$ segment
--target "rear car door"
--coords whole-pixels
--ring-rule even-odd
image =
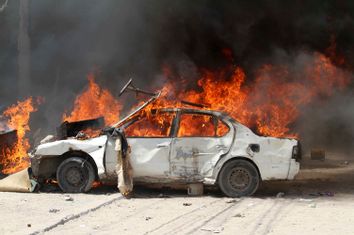
[[[145,177],[142,181],[152,181],[155,179],[167,178],[169,175],[169,170],[170,166],[169,161],[169,156],[172,142],[171,131],[173,122],[176,115],[172,112],[164,112],[162,113],[156,113],[139,118],[134,122],[125,128],[125,133],[128,143],[131,148],[131,163],[133,170],[133,174],[134,178]]]
[[[195,182],[200,181],[204,178],[212,175],[213,169],[220,157],[230,149],[232,143],[233,129],[229,126],[213,115],[200,113],[186,112],[181,112],[178,116],[179,121],[177,129],[176,135],[172,142],[172,146],[170,158],[171,164],[171,176],[174,178],[184,182]]]

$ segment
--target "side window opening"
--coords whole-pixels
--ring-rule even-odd
[[[229,131],[230,130],[229,126],[219,119],[218,118],[217,125],[216,136],[219,137],[225,136]]]
[[[176,114],[167,112],[161,113],[155,112],[157,113],[152,113],[139,118],[129,126],[125,128],[125,135],[128,137],[143,137],[147,138],[152,137],[159,137],[161,138],[170,136],[172,122]]]
[[[217,123],[215,117],[211,115],[199,114],[184,113],[181,115],[177,137],[215,137],[217,128],[216,129]]]

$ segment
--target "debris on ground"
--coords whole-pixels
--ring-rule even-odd
[[[65,201],[74,201],[74,199],[69,195],[65,195],[64,198]]]
[[[233,216],[234,217],[241,218],[246,217],[242,214],[239,213]]]
[[[160,198],[169,198],[171,197],[162,193],[161,193],[157,196]]]
[[[215,228],[201,228],[202,231],[207,231],[215,233],[221,233],[224,229],[224,227],[219,227]]]
[[[35,186],[32,186],[29,174],[28,169],[25,169],[21,171],[14,174],[9,175],[6,177],[0,180],[0,191],[7,192],[32,192],[35,188]]]
[[[299,201],[302,202],[313,202],[313,199],[308,199],[300,198]]]
[[[189,196],[202,196],[204,192],[204,187],[202,183],[192,183],[194,184],[189,184],[188,187],[187,192]]]
[[[60,211],[59,209],[51,209],[50,208],[49,213],[56,213]]]
[[[193,204],[191,203],[183,203],[183,206],[191,206]]]
[[[151,217],[145,217],[146,222],[147,221],[153,218]]]
[[[309,193],[309,196],[313,196],[317,197],[320,196],[324,196],[333,197],[335,193],[333,192],[319,192],[315,193]]]
[[[279,192],[278,194],[277,192],[276,198],[281,198],[285,196],[285,193],[283,192]]]
[[[313,203],[308,206],[311,208],[316,208],[318,206],[314,203]]]
[[[315,160],[324,161],[325,159],[325,150],[321,149],[312,149],[311,152],[311,160]]]
[[[226,201],[226,203],[235,203],[240,201],[240,199],[234,199]]]

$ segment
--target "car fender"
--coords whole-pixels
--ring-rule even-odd
[[[86,140],[70,139],[61,140],[48,143],[42,144],[38,146],[35,152],[34,157],[38,156],[43,157],[57,156],[61,156],[68,152],[73,151],[81,151],[86,153],[91,156],[95,163],[97,167],[98,172],[97,173],[99,177],[105,173],[104,162],[104,155],[106,146],[107,138],[106,134],[98,137]]]

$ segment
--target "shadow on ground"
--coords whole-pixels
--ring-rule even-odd
[[[265,181],[261,183],[259,189],[253,196],[261,198],[281,196],[291,198],[298,198],[333,196],[337,194],[354,194],[354,161],[350,161],[340,158],[333,159],[329,158],[324,161],[313,161],[307,158],[302,161],[301,168],[302,168],[295,180],[289,181]],[[174,197],[187,197],[187,189],[172,189],[168,187],[156,188],[151,188],[152,185],[147,185],[143,186],[134,186],[134,198],[159,198],[163,197],[167,198]],[[99,195],[104,194],[114,194],[119,192],[115,185],[101,185],[92,189],[88,194],[95,194]],[[219,197],[225,197],[217,187],[206,187],[204,190],[204,196]],[[48,184],[41,187],[40,192],[43,193],[60,193],[61,191],[57,184]]]

